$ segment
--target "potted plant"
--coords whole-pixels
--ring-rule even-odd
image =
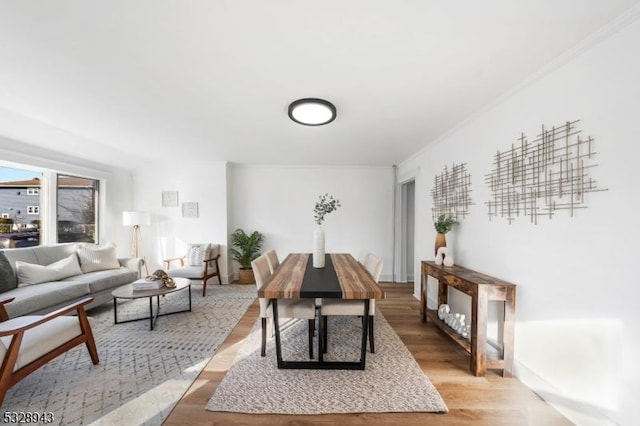
[[[437,254],[439,247],[446,247],[446,239],[445,234],[451,230],[454,224],[458,223],[453,217],[442,214],[437,219],[434,223],[434,226],[437,232],[435,244],[435,254]]]
[[[238,281],[241,284],[249,284],[255,282],[253,271],[251,267],[251,262],[259,256],[261,247],[265,237],[257,231],[247,234],[243,229],[236,229],[231,235],[231,246],[230,253],[233,259],[239,263],[240,267]]]

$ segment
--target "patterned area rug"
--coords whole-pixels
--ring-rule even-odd
[[[207,405],[207,410],[247,413],[302,414],[383,412],[448,412],[447,408],[439,393],[424,374],[409,351],[378,310],[375,320],[375,334],[376,354],[367,353],[366,371],[330,370],[279,370],[276,363],[274,339],[268,340],[266,357],[260,357],[260,325],[259,321],[239,351],[236,359]],[[330,317],[327,360],[358,361],[360,348],[361,322],[358,317]],[[308,360],[308,329],[306,320],[292,322],[282,333],[283,359],[292,360]]]
[[[216,350],[256,298],[256,286],[234,285],[209,285],[205,299],[201,294],[201,286],[195,285],[192,289],[192,311],[158,318],[153,331],[149,331],[149,320],[114,325],[113,320],[113,303],[107,303],[88,312],[95,321],[94,334],[101,362],[96,367],[92,364],[85,345],[77,347],[41,368],[9,390],[2,407],[3,411],[52,412],[55,420],[53,424],[68,425],[159,425],[167,416]],[[148,299],[118,302],[118,321],[148,315]],[[161,308],[166,312],[188,308],[187,290],[170,294],[161,299]]]

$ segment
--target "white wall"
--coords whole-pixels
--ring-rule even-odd
[[[247,232],[258,230],[265,235],[264,251],[275,248],[281,258],[292,252],[311,252],[313,245],[313,231],[316,227],[313,210],[319,195],[327,193],[340,200],[342,207],[326,216],[324,226],[327,252],[347,252],[357,257],[363,248],[382,256],[384,264],[381,280],[391,280],[393,244],[392,214],[393,206],[393,167],[345,167],[247,166],[233,165],[231,169],[231,229],[242,228]]]
[[[151,272],[159,268],[165,269],[162,260],[185,255],[187,243],[212,243],[221,245],[220,269],[223,283],[229,283],[226,265],[228,232],[227,225],[227,163],[205,161],[188,163],[169,163],[146,164],[134,172],[133,179],[134,197],[131,209],[138,211],[149,211],[151,215],[151,226],[141,228],[144,252]],[[179,191],[179,207],[162,207],[162,191]],[[198,202],[199,218],[183,218],[181,207],[183,202]]]
[[[433,259],[434,228],[430,221],[430,192],[434,176],[453,163],[466,162],[471,176],[473,205],[470,215],[447,236],[454,247],[456,263],[517,284],[516,367],[519,378],[569,415],[577,424],[635,424],[640,414],[637,403],[640,387],[638,368],[640,333],[638,274],[636,268],[640,230],[637,226],[640,148],[638,129],[640,89],[640,58],[637,54],[640,38],[640,22],[635,22],[589,50],[442,138],[399,166],[400,175],[416,169],[416,217],[420,218],[416,224],[416,269],[422,259]],[[537,135],[541,125],[562,125],[565,121],[579,119],[584,134],[595,137],[598,166],[591,171],[600,186],[609,191],[587,194],[588,208],[577,212],[576,218],[560,212],[551,220],[541,219],[537,226],[521,218],[510,224],[502,217],[489,221],[485,204],[491,195],[484,182],[496,151],[508,149],[520,134]],[[468,310],[467,299],[458,297],[453,302],[457,311]],[[434,302],[436,294],[432,291],[429,301]],[[416,296],[420,290],[416,281]]]

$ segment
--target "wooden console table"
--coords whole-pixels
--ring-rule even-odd
[[[420,302],[421,306],[421,320],[425,323],[427,317],[440,329],[471,354],[470,369],[475,376],[483,376],[487,369],[501,369],[504,377],[512,377],[513,368],[514,326],[516,285],[456,265],[449,267],[436,265],[434,261],[422,261],[421,286]],[[439,319],[437,310],[427,309],[426,299],[427,281],[428,275],[438,280],[438,306],[448,302],[448,286],[472,296],[471,343],[465,339]],[[504,321],[502,325],[503,339],[503,350],[494,354],[489,353],[487,342],[488,301],[504,301]]]

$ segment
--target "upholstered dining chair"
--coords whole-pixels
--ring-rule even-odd
[[[371,253],[368,250],[364,249],[360,252],[360,254],[358,258],[358,262],[364,266],[366,263],[367,258],[368,258]]]
[[[265,255],[267,259],[269,265],[270,273],[272,274],[279,265],[280,264],[276,251],[273,249],[266,252]]]
[[[323,334],[322,338],[324,351],[326,352],[327,348],[328,335],[327,328],[328,323],[327,316],[362,316],[365,322],[364,313],[364,303],[360,300],[323,299],[320,308],[321,321],[323,321]],[[377,284],[381,274],[383,264],[383,260],[371,253],[367,254],[364,266]],[[371,354],[375,352],[374,332],[375,303],[375,299],[370,299],[368,326],[370,350]]]
[[[58,356],[80,344],[85,343],[88,349],[93,365],[100,363],[90,323],[85,310],[85,306],[94,300],[90,297],[81,300],[46,315],[33,315],[9,318],[4,305],[13,301],[14,296],[0,301],[0,406],[9,389],[27,376]],[[75,316],[67,316],[75,311]]]
[[[203,284],[203,298],[206,294],[207,281],[211,278],[217,276],[220,285],[222,285],[218,261],[220,257],[220,246],[217,244],[207,244],[188,244],[186,255],[176,258],[166,259],[163,261],[168,275],[172,277],[178,277],[198,280],[202,280]],[[172,268],[172,263],[177,261],[179,266]]]
[[[313,359],[313,336],[315,332],[315,321],[316,311],[314,299],[280,299],[277,304],[279,318],[307,319],[309,330],[309,357]],[[261,347],[261,356],[266,356],[267,319],[273,320],[273,309],[270,299],[259,298],[261,325],[262,330]],[[271,274],[267,257],[263,254],[254,260],[252,263],[257,289],[260,289]]]

